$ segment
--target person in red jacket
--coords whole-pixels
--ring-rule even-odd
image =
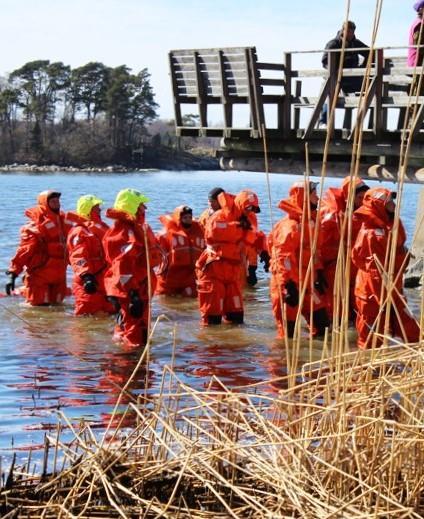
[[[76,212],[67,212],[67,219],[76,223],[68,234],[67,243],[70,264],[74,272],[73,285],[73,293],[75,300],[75,315],[84,315],[102,312],[113,313],[114,309],[106,297],[104,286],[104,274],[106,266],[106,260],[104,254],[102,241],[105,233],[109,227],[102,219],[100,205],[104,202],[99,198],[93,195],[84,195],[77,200]]]
[[[381,345],[382,339],[373,334],[380,334],[384,333],[386,317],[385,304],[387,297],[387,285],[382,283],[383,275],[389,271],[389,259],[393,242],[392,238],[394,222],[395,206],[394,198],[396,194],[385,188],[377,187],[366,192],[362,207],[357,210],[357,214],[361,220],[362,225],[352,251],[352,261],[358,269],[355,286],[355,293],[357,312],[356,326],[358,333],[358,346],[362,349],[370,348],[374,345]],[[417,342],[420,337],[420,330],[416,320],[408,310],[406,299],[403,293],[403,273],[407,266],[408,252],[405,247],[406,237],[405,231],[401,221],[399,221],[396,246],[396,253],[393,277],[395,283],[391,294],[392,300],[390,315],[390,333],[394,336],[398,336],[410,342]]]
[[[150,297],[154,292],[156,280],[153,268],[161,263],[162,255],[152,230],[145,222],[146,204],[149,200],[145,195],[134,189],[124,189],[118,193],[113,208],[107,210],[106,216],[114,220],[113,225],[106,232],[103,239],[103,245],[106,259],[108,263],[104,278],[106,292],[116,309],[120,309],[118,324],[115,336],[121,338],[129,347],[143,346],[147,343],[150,314]]]
[[[12,259],[7,272],[9,280],[5,287],[8,296],[14,291],[16,278],[24,271],[24,294],[27,302],[33,306],[40,306],[61,303],[66,295],[66,270],[67,266],[66,237],[70,226],[60,208],[60,193],[56,191],[44,191],[38,195],[38,206],[25,210],[25,214],[31,221],[22,227],[20,233],[20,243],[15,255]]]
[[[366,192],[369,188],[361,179],[357,178],[353,179],[349,176],[344,179],[341,188],[329,188],[325,194],[322,203],[320,215],[320,230],[322,250],[326,252],[322,256],[324,274],[328,287],[327,296],[329,314],[332,315],[334,303],[334,288],[339,248],[344,227],[344,238],[343,242],[344,248],[343,271],[346,263],[345,258],[350,257],[350,253],[347,252],[348,239],[347,239],[349,228],[348,223],[345,219],[352,182],[354,187],[353,200],[353,211],[351,215],[351,236],[350,245],[353,247],[361,225],[360,219],[355,212],[362,204],[363,199]],[[354,289],[356,274],[356,269],[354,265],[350,265],[350,310],[352,315],[354,308]]]
[[[203,229],[197,221],[193,221],[191,208],[187,206],[178,206],[171,215],[163,215],[159,219],[165,228],[156,236],[160,245],[166,254],[166,258],[157,276],[157,283],[156,294],[181,295],[188,297],[197,297],[195,269],[195,263],[205,247],[205,243]]]
[[[289,214],[275,225],[269,236],[268,243],[271,254],[271,293],[272,307],[278,330],[278,335],[281,339],[286,336],[290,338],[294,335],[295,324],[298,313],[301,288],[306,284],[307,288],[301,311],[309,325],[314,336],[323,336],[329,324],[326,293],[327,286],[322,268],[320,239],[317,243],[317,248],[313,258],[309,276],[307,278],[308,266],[310,262],[315,228],[316,211],[319,199],[316,190],[316,183],[312,182],[301,181],[295,183],[290,189],[288,199],[281,200],[278,207]],[[309,323],[312,310],[313,323]],[[305,203],[309,200],[310,207]],[[287,331],[284,327],[287,322]],[[306,194],[305,188],[309,190]]]
[[[256,233],[252,229],[248,216],[252,212],[260,212],[257,195],[248,189],[235,196],[229,193],[223,192],[218,195],[219,210],[215,211],[208,219],[206,223],[205,233],[206,247],[196,264],[198,295],[200,309],[203,325],[221,324],[223,316],[228,323],[242,324],[244,319],[243,301],[241,288],[240,275],[241,270],[244,266],[245,249],[246,243],[253,243],[256,238]]]

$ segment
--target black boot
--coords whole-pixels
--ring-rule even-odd
[[[232,324],[243,324],[244,320],[244,312],[228,312],[230,313],[226,314],[225,319]]]
[[[325,308],[313,312],[313,323],[315,330],[315,337],[324,337],[325,333],[325,329],[330,326],[330,322],[327,311]]]
[[[295,329],[295,321],[287,321],[287,337],[289,338],[293,338]]]
[[[249,286],[255,286],[257,283],[257,278],[256,273],[257,267],[255,266],[249,266],[248,269],[248,274],[246,280]]]
[[[207,318],[207,324],[210,325],[220,325],[222,321],[222,316],[220,315],[208,315]]]

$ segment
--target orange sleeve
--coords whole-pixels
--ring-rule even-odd
[[[23,271],[25,267],[30,267],[46,260],[45,247],[41,236],[37,229],[31,225],[26,225],[21,228],[20,237],[20,242],[14,257],[12,258],[8,269],[18,275]]]

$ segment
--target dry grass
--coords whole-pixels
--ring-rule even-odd
[[[404,517],[419,518],[424,516],[424,372],[423,368],[424,344],[344,354],[304,366],[298,371],[295,384],[292,377],[278,380],[279,385],[286,388],[273,395],[260,385],[231,390],[213,379],[214,390],[196,391],[187,386],[169,369],[165,369],[160,392],[146,405],[130,403],[121,417],[121,423],[130,415],[137,420],[132,429],[110,429],[107,440],[99,443],[88,425],[74,430],[75,438],[70,445],[62,445],[59,437],[48,437],[50,466],[55,466],[59,450],[64,466],[49,476],[35,477],[25,469],[14,469],[0,495],[0,508],[5,517],[170,517],[174,518],[243,517],[291,517],[326,518]]]

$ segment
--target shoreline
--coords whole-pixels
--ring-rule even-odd
[[[215,168],[209,167],[195,167],[178,163],[173,165],[167,165],[167,167],[147,167],[143,168],[135,166],[133,167],[119,165],[97,166],[85,166],[81,167],[69,166],[47,165],[48,166],[21,164],[0,166],[0,173],[138,173],[157,172],[165,170],[176,171],[197,171],[201,170],[220,171],[219,165]]]

